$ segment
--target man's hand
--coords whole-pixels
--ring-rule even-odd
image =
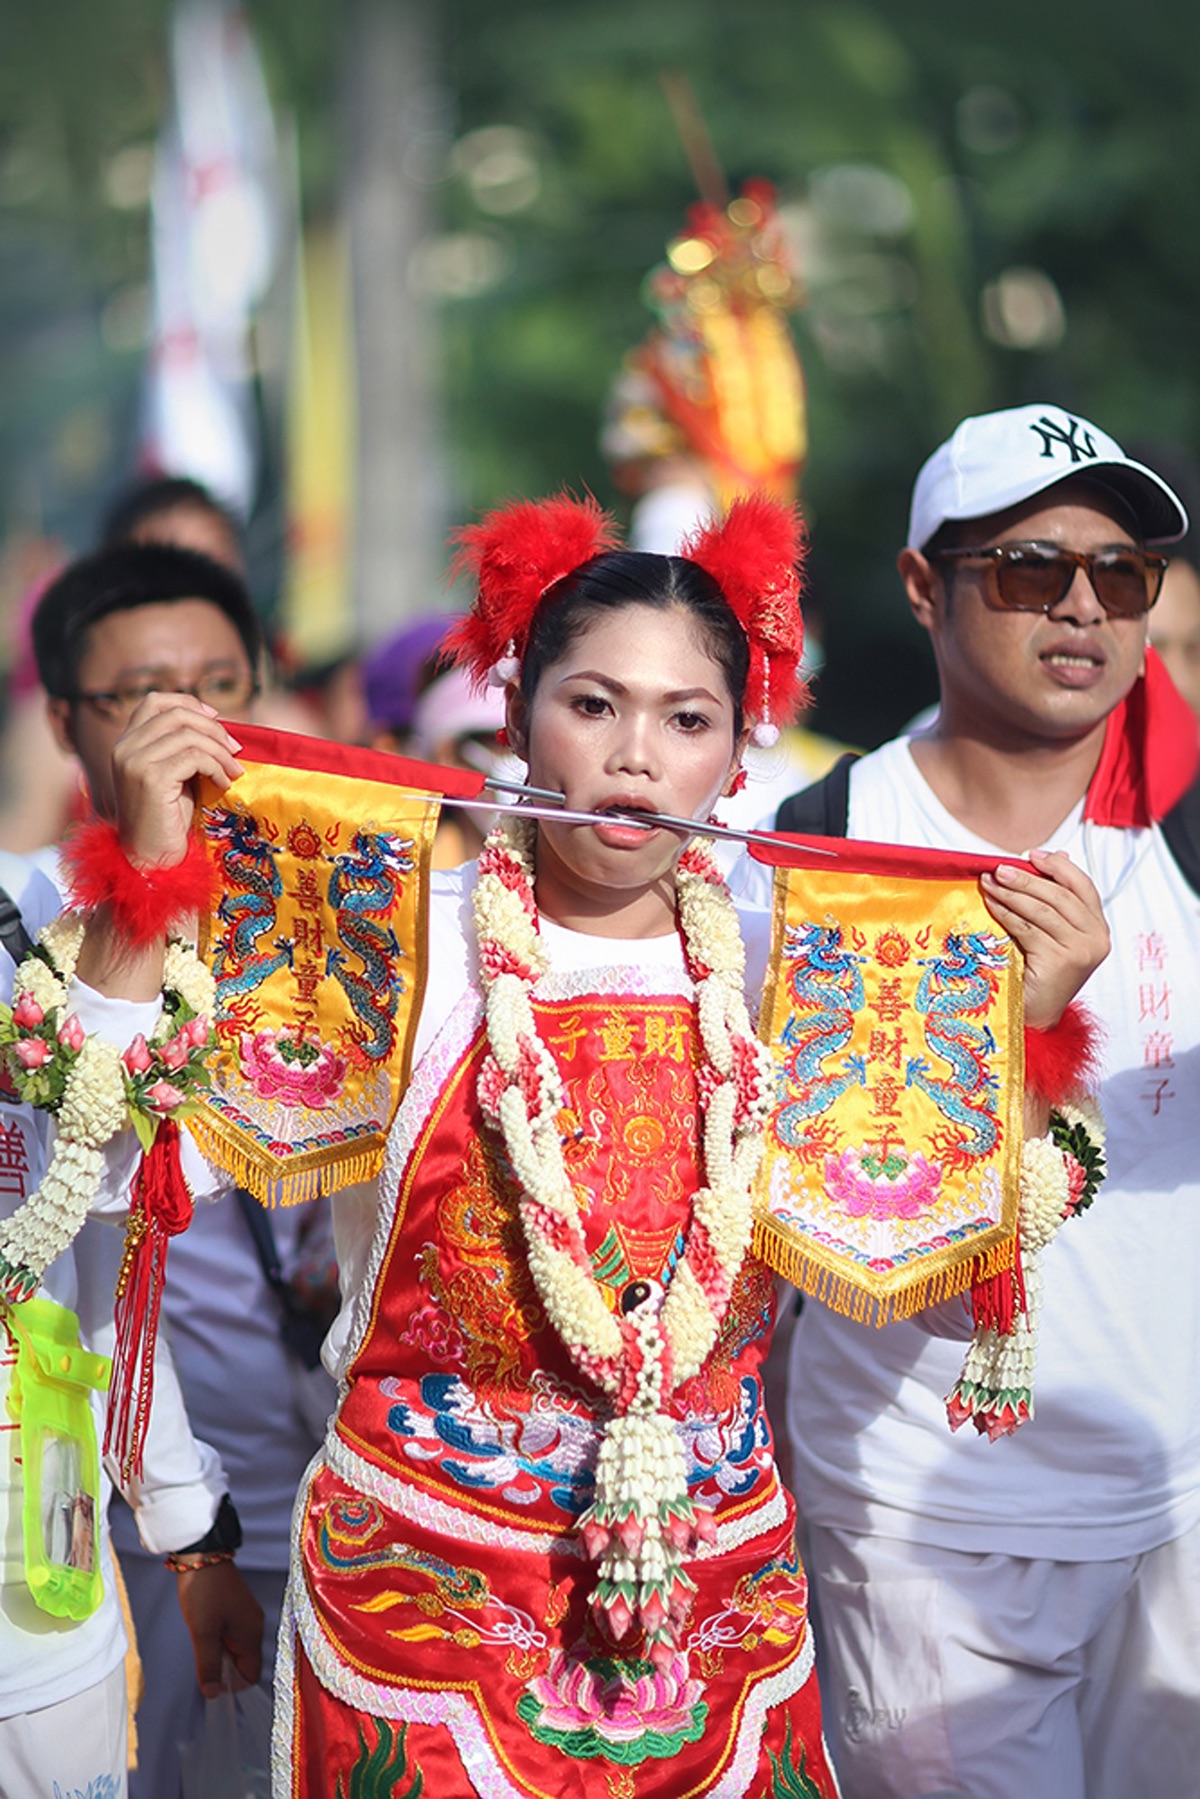
[[[206,775],[223,790],[243,772],[235,754],[240,746],[219,721],[216,711],[188,694],[149,694],[139,705],[113,751],[113,772],[118,824],[125,853],[136,863],[174,865],[185,856],[194,805],[195,777]]]
[[[240,747],[220,723],[215,710],[186,694],[149,694],[139,705],[113,751],[113,776],[117,825],[124,853],[133,864],[173,867],[184,859],[195,804],[194,785],[197,776],[207,775],[223,790],[243,772],[234,752]],[[100,906],[91,916],[77,966],[78,978],[106,995],[142,1002],[155,998],[161,989],[164,941],[131,945],[115,927],[108,906]]]
[[[206,1698],[216,1697],[221,1691],[222,1656],[227,1653],[242,1684],[255,1685],[262,1671],[263,1610],[231,1560],[221,1562],[177,1573],[179,1605],[193,1645],[199,1687]]]
[[[1036,875],[1005,863],[980,878],[988,909],[1025,955],[1025,1018],[1028,1026],[1045,1031],[1058,1023],[1071,1000],[1110,951],[1110,938],[1098,893],[1089,878],[1062,852],[1032,851],[1027,859],[1038,869]]]

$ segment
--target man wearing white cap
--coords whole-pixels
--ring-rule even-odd
[[[1085,1225],[1062,1233],[1047,1253],[1035,1419],[1008,1441],[946,1436],[945,1404],[962,1350],[908,1322],[868,1331],[815,1303],[806,1305],[792,1343],[787,1410],[821,1641],[826,1720],[847,1799],[960,1795],[975,1799],[1194,1799],[1200,1780],[1200,1166],[1195,1142],[1200,1096],[1200,904],[1159,822],[1192,786],[1197,757],[1195,725],[1145,640],[1164,560],[1145,547],[1181,536],[1188,520],[1170,488],[1093,425],[1054,406],[1029,406],[966,420],[920,471],[899,568],[915,618],[931,635],[941,681],[941,712],[925,733],[891,742],[852,766],[844,824],[826,811],[824,827],[857,837],[988,854],[1064,850],[1090,875],[1103,901],[1113,948],[1082,994],[1104,1029],[1102,1098],[1108,1122],[1108,1179]],[[813,789],[780,810],[779,828],[813,829]]]

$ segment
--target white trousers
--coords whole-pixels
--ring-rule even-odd
[[[808,1565],[816,1622],[825,1729],[846,1799],[1139,1799],[1196,1799],[1200,1792],[1200,1528],[1143,1555],[1107,1562],[1069,1563],[956,1552],[809,1526]]]
[[[102,1681],[65,1701],[0,1721],[0,1791],[6,1799],[103,1799],[126,1799],[127,1705],[124,1663],[120,1664]]]

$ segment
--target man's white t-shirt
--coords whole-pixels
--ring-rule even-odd
[[[1043,848],[1066,850],[1096,883],[1112,933],[1112,951],[1080,996],[1104,1029],[1102,1102],[1108,1127],[1108,1179],[1086,1216],[1067,1222],[1044,1257],[1045,1299],[1035,1380],[1036,1416],[1012,1438],[992,1444],[969,1428],[950,1434],[943,1403],[961,1368],[962,1345],[931,1337],[909,1322],[873,1331],[808,1301],[791,1345],[788,1413],[801,1511],[816,1523],[955,1549],[1067,1560],[1113,1559],[1142,1552],[1182,1533],[1200,1518],[1200,1410],[1195,1399],[1200,1357],[1200,979],[1200,909],[1158,829],[1124,830],[1083,822],[1080,807]],[[964,828],[938,802],[900,738],[854,765],[850,787],[850,837],[1005,856]]]

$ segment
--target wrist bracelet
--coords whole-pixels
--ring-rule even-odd
[[[185,1552],[172,1552],[165,1557],[165,1565],[177,1574],[196,1570],[224,1563],[232,1563],[234,1559],[234,1551],[211,1551],[200,1554],[189,1554]]]
[[[166,935],[170,926],[208,908],[214,892],[214,869],[201,839],[193,834],[184,857],[177,865],[137,867],[128,859],[115,824],[96,818],[71,834],[64,847],[68,889],[73,905],[90,910],[106,904],[117,932],[135,947],[145,946]]]

